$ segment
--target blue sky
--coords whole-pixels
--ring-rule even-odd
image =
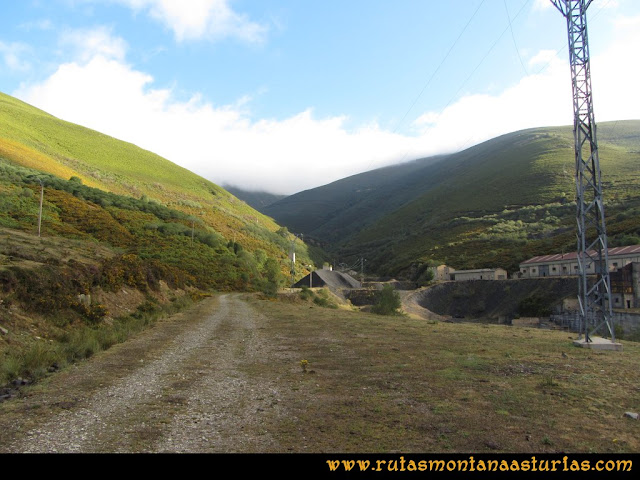
[[[92,128],[151,150],[217,183],[289,194],[378,167],[434,154],[460,150],[503,133],[531,127],[571,124],[572,120],[570,81],[566,43],[566,21],[548,0],[325,0],[321,2],[298,0],[29,0],[0,2],[0,89],[60,118]],[[596,122],[640,118],[640,100],[634,92],[640,72],[636,59],[640,46],[640,3],[636,0],[593,0],[588,13]]]

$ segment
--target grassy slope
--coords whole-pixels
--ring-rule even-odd
[[[277,233],[279,225],[216,185],[156,155],[135,146],[58,119],[6,95],[0,94],[0,326],[10,331],[11,338],[0,334],[0,386],[18,377],[37,379],[54,363],[59,365],[87,356],[127,337],[131,324],[143,328],[147,314],[177,305],[174,300],[184,301],[185,290],[259,290],[281,281],[276,272],[289,273],[288,251],[292,240]],[[296,242],[299,278],[306,273],[305,266],[311,263],[306,245]],[[33,175],[45,182],[41,237],[36,236],[40,186]],[[40,338],[46,338],[56,352],[55,358],[41,348]],[[79,298],[80,294],[93,296],[89,307]]]
[[[574,248],[575,206],[571,205],[575,196],[573,140],[571,127],[533,129],[507,134],[420,168],[403,172],[404,165],[360,175],[289,198],[271,206],[268,212],[282,223],[297,219],[296,204],[310,203],[322,213],[321,198],[329,198],[331,215],[307,216],[304,226],[312,235],[330,242],[335,252],[344,257],[367,257],[369,269],[380,273],[396,275],[415,262],[446,262],[457,268],[500,266],[514,271],[519,262],[535,254]],[[640,234],[640,196],[637,188],[640,183],[640,120],[599,124],[599,143],[609,230],[614,242],[635,241]],[[377,182],[368,195],[355,198],[354,192],[367,180],[367,176],[375,176]],[[286,205],[282,215],[274,209]]]
[[[7,95],[0,93],[0,156],[16,164],[52,174],[67,179],[76,175],[87,185],[115,193],[139,198],[145,196],[168,206],[202,218],[204,222],[228,239],[237,241],[251,250],[262,248],[273,256],[284,259],[285,252],[267,238],[280,227],[272,220],[258,212],[220,187],[177,165],[157,155],[133,145],[71,123],[63,121]],[[299,252],[305,257],[307,252]]]
[[[326,242],[335,242],[355,232],[387,213],[394,210],[421,193],[425,187],[419,183],[423,176],[422,172],[441,159],[441,156],[412,161],[394,166],[382,168],[345,178],[324,186],[298,193],[267,206],[263,211],[294,231],[299,231]]]

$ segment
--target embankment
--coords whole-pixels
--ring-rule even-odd
[[[526,316],[538,314],[545,310],[553,311],[562,304],[564,299],[577,297],[577,278],[543,278],[541,279],[519,279],[499,281],[488,281],[484,280],[453,282],[444,282],[416,292],[412,297],[414,302],[438,315],[470,319],[488,319],[513,318],[519,315]]]

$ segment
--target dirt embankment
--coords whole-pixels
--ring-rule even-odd
[[[521,313],[520,309],[523,301],[532,299],[536,299],[539,303],[552,309],[561,305],[564,299],[577,297],[577,282],[575,278],[545,278],[543,279],[523,279],[499,281],[486,281],[482,280],[458,282],[444,282],[416,292],[409,296],[407,300],[438,315],[457,318],[478,319],[488,319],[511,318]]]

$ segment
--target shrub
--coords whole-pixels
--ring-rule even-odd
[[[336,304],[330,299],[328,290],[322,288],[318,293],[313,300],[316,305],[327,308],[338,308]]]
[[[372,308],[372,312],[381,315],[398,315],[400,314],[399,310],[401,306],[401,301],[398,292],[390,285],[385,285],[379,294],[376,302]]]
[[[519,314],[524,317],[548,317],[551,313],[551,307],[548,299],[538,295],[532,295],[525,298],[520,302],[518,309]]]

